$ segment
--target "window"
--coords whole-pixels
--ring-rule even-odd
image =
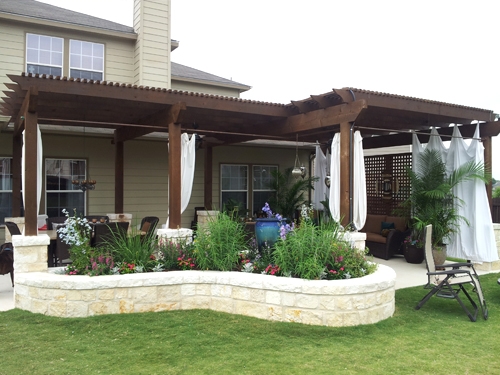
[[[277,166],[255,165],[253,167],[253,205],[252,211],[253,213],[261,211],[265,204],[274,193],[275,192],[268,187],[273,179],[272,172],[279,170]]]
[[[0,158],[0,224],[4,224],[5,220],[5,217],[11,217],[12,215],[12,158]]]
[[[70,76],[76,78],[98,80],[103,80],[104,62],[104,45],[102,44],[82,41],[74,40],[70,40],[70,55],[69,59],[70,63]]]
[[[238,203],[242,204],[245,209],[251,207],[251,214],[259,213],[264,205],[273,193],[269,188],[269,184],[272,179],[271,171],[278,171],[278,166],[264,165],[241,165],[221,164],[221,210],[229,202],[232,204]],[[251,171],[252,184],[248,185],[249,171]]]
[[[61,38],[27,33],[26,52],[27,72],[35,74],[45,74],[57,76],[62,76],[63,54],[63,39]]]
[[[73,209],[76,209],[77,214],[85,215],[85,194],[79,190],[72,184],[72,180],[78,179],[82,180],[86,178],[86,160],[56,159],[46,159],[45,163],[46,179],[46,214],[50,217],[56,217],[63,216],[62,209],[66,209],[72,216]]]

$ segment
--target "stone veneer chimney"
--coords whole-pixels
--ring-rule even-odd
[[[134,29],[138,36],[135,49],[135,61],[134,84],[153,87],[171,88],[171,66],[170,62],[171,40],[171,30],[170,26],[171,14],[171,0],[134,0]]]

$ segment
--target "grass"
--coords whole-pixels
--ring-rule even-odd
[[[0,313],[0,334],[2,346],[0,374],[270,374],[500,374],[500,313],[500,287],[497,283],[498,273],[480,276],[491,316],[486,321],[479,317],[476,323],[471,323],[456,301],[433,298],[418,312],[413,308],[426,292],[421,286],[396,290],[396,310],[393,317],[373,325],[339,328],[308,326],[299,324],[270,322],[247,317],[200,310],[101,316],[88,318],[63,319],[34,314],[16,309]]]

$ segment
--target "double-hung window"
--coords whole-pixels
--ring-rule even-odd
[[[74,208],[78,214],[85,215],[85,194],[80,190],[75,187],[72,183],[73,180],[86,180],[86,160],[64,159],[46,159],[45,161],[46,187],[46,212],[49,217],[57,217],[64,216],[61,209],[66,209],[72,216]]]
[[[104,45],[102,44],[76,40],[70,40],[70,54],[69,58],[70,64],[70,76],[76,78],[98,80],[103,80],[104,70]]]
[[[0,158],[0,224],[4,224],[5,217],[12,217],[12,158]]]
[[[251,214],[259,213],[264,205],[275,192],[270,189],[269,185],[272,180],[272,172],[278,170],[278,167],[274,165],[249,165],[221,164],[221,210],[226,205],[238,204],[246,209],[251,208]]]
[[[61,38],[27,33],[26,38],[26,54],[27,72],[35,74],[45,74],[57,76],[62,76],[63,56],[63,39]]]

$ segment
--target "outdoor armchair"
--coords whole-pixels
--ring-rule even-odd
[[[484,319],[488,319],[488,311],[478,276],[472,264],[468,262],[460,263],[452,263],[439,265],[435,265],[432,253],[431,237],[432,233],[432,225],[427,225],[424,231],[425,242],[424,243],[425,257],[427,269],[428,283],[424,288],[431,289],[417,305],[415,310],[418,310],[434,295],[441,298],[456,299],[471,321],[475,322],[477,318],[478,309],[478,303],[482,311]],[[461,291],[467,298],[475,312],[471,312],[459,296]],[[472,298],[471,294],[476,294],[477,298],[477,302]]]

